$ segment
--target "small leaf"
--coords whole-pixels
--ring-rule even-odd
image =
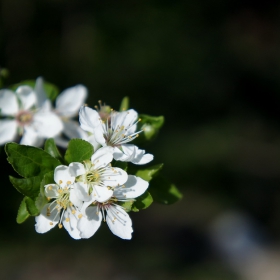
[[[26,196],[28,196],[32,198],[36,198],[38,195],[40,191],[41,176],[37,176],[29,178],[22,179],[15,178],[11,176],[9,176],[10,181],[15,188],[22,194]]]
[[[52,138],[45,140],[44,150],[50,154],[50,155],[58,160],[62,163],[63,163],[63,159],[57,147],[53,138]]]
[[[26,197],[25,203],[26,201],[26,206],[28,213],[32,216],[36,216],[40,214],[40,213],[35,204],[35,201],[32,199],[28,197]]]
[[[132,173],[136,176],[140,177],[145,180],[149,182],[153,177],[157,175],[158,172],[162,169],[163,165],[164,164],[159,164],[149,167],[145,168],[147,169],[143,169],[137,170],[134,174],[133,170]],[[129,173],[131,173],[130,171]]]
[[[145,209],[151,205],[153,201],[153,198],[147,190],[145,193],[140,196],[136,198],[133,204],[131,209],[132,211],[137,212],[142,209]]]
[[[132,200],[128,200],[130,201],[119,201],[118,204],[124,208],[126,212],[127,212],[131,211],[132,205],[134,201]]]
[[[171,204],[176,202],[182,198],[183,197],[182,195],[176,187],[176,186],[160,175],[156,177],[150,182],[149,189],[149,191],[153,197],[154,201],[164,204]]]
[[[24,197],[22,201],[18,210],[17,216],[16,220],[18,224],[20,224],[27,220],[27,219],[30,215],[27,209],[26,204],[26,197]]]
[[[84,140],[80,139],[73,139],[69,141],[69,143],[68,148],[65,154],[65,159],[67,163],[76,162],[82,162],[82,161],[90,159],[94,151],[93,146],[88,142]]]
[[[137,143],[140,142],[145,142],[153,140],[157,135],[160,129],[164,123],[164,116],[156,116],[158,117],[141,114],[139,116],[141,120],[138,124],[138,130],[142,130],[144,131],[140,133],[135,142]]]
[[[129,97],[124,97],[122,100],[119,111],[122,112],[120,111],[124,111],[128,110],[129,106]]]
[[[7,160],[13,167],[16,172],[23,177],[28,178],[38,176],[43,176],[47,172],[54,170],[60,163],[59,161],[46,152],[41,149],[34,147],[30,146],[20,145],[16,143],[7,143],[5,146],[5,151],[8,156]]]

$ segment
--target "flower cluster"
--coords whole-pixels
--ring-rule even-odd
[[[35,216],[35,230],[39,233],[45,233],[57,226],[66,229],[71,237],[75,239],[89,238],[95,234],[102,221],[106,222],[113,234],[123,239],[131,239],[133,230],[128,211],[137,211],[149,207],[154,200],[166,204],[174,203],[181,198],[180,192],[160,174],[163,164],[159,164],[145,168],[141,167],[154,159],[153,155],[138,147],[138,143],[147,142],[155,138],[164,120],[163,116],[155,117],[147,115],[140,115],[133,109],[129,109],[127,97],[123,99],[120,111],[113,110],[108,106],[102,104],[94,109],[84,105],[87,94],[87,90],[84,86],[80,85],[67,89],[58,95],[56,88],[50,84],[45,83],[41,77],[31,84],[23,84],[0,90],[0,108],[1,112],[0,127],[0,145],[5,144],[5,151],[8,157],[8,161],[22,178],[16,178],[10,176],[11,183],[24,197],[20,205],[16,222],[21,223],[31,216]],[[79,121],[75,121],[74,117],[78,117]],[[18,144],[10,141],[18,141]],[[63,149],[64,155],[60,154]]]

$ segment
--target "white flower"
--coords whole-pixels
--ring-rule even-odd
[[[60,135],[55,136],[55,140],[56,144],[62,147],[66,148],[68,144],[68,139],[77,138],[87,138],[87,133],[82,130],[77,121],[71,120],[77,116],[80,108],[83,105],[88,94],[86,86],[81,85],[77,85],[64,90],[60,93],[56,99],[55,104],[55,108],[53,111],[61,120],[63,124],[63,129]],[[47,97],[43,87],[43,80],[40,76],[36,81],[35,90],[37,97],[37,101],[39,105],[47,99]]]
[[[48,231],[54,227],[58,224],[59,228],[62,228],[62,224],[68,232],[72,238],[76,239],[80,239],[80,233],[77,227],[78,220],[82,217],[80,210],[83,204],[83,202],[76,196],[75,187],[75,177],[71,175],[70,171],[71,167],[61,165],[55,168],[54,175],[54,180],[57,184],[51,184],[45,185],[45,194],[49,201],[50,200],[54,199],[53,201],[45,205],[41,211],[41,214],[35,218],[36,223],[35,228],[38,233],[44,233]]]
[[[105,202],[102,203],[95,201],[92,206],[87,207],[85,211],[85,215],[78,222],[78,229],[81,231],[80,236],[83,238],[90,238],[97,230],[101,226],[102,217],[109,227],[113,234],[123,239],[131,239],[131,235],[133,231],[132,226],[132,222],[129,216],[126,212],[120,205],[116,204],[119,201],[131,201],[145,192],[148,187],[148,182],[140,178],[135,176],[129,175],[127,181],[125,185],[116,187],[111,198]]]
[[[121,112],[112,111],[105,120],[102,120],[98,112],[83,105],[80,110],[79,117],[81,128],[93,135],[87,140],[92,143],[95,148],[99,145],[106,146],[110,146],[114,148],[113,155],[115,160],[130,162],[137,164],[145,164],[153,160],[153,155],[149,154],[145,154],[145,151],[132,144],[126,144],[128,143],[136,138],[141,131],[136,131],[138,121],[138,113],[132,109]]]
[[[0,120],[0,145],[16,139],[17,135],[22,136],[20,143],[27,145],[40,146],[44,138],[48,138],[56,136],[62,129],[62,123],[58,117],[51,111],[48,103],[44,102],[40,108],[37,108],[36,95],[33,89],[28,86],[19,86],[16,92],[6,89],[0,90],[0,103],[1,115],[7,118]]]
[[[126,182],[127,178],[127,173],[123,170],[119,168],[115,167],[111,167],[110,163],[113,159],[111,147],[106,147],[98,149],[92,156],[90,160],[84,161],[84,164],[80,163],[70,163],[72,175],[76,177],[77,195],[81,200],[85,201],[85,205],[88,205],[95,201],[102,202],[106,201],[112,196],[113,192],[113,188]]]

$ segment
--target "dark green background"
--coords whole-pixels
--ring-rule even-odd
[[[220,253],[212,241],[210,232],[218,218],[229,213],[238,213],[239,217],[247,217],[253,225],[253,233],[248,238],[268,249],[280,242],[280,78],[280,5],[278,1],[263,2],[259,5],[251,1],[154,1],[117,1],[25,0],[0,0],[0,66],[10,70],[10,77],[6,81],[6,86],[27,79],[34,79],[41,76],[63,89],[80,83],[86,85],[90,94],[87,102],[92,108],[100,99],[117,109],[124,96],[130,96],[131,106],[140,113],[165,116],[166,122],[156,141],[145,149],[155,155],[154,164],[165,162],[164,172],[177,186],[185,196],[183,200],[171,206],[154,204],[147,210],[131,214],[135,231],[132,241],[124,241],[113,236],[105,224],[91,240],[73,241],[66,231],[55,229],[44,235],[35,233],[33,217],[24,225],[17,225],[15,221],[16,213],[21,197],[12,187],[7,178],[13,172],[5,160],[5,154],[1,149],[1,184],[0,279],[132,279],[177,279],[206,280],[257,279],[245,276]],[[234,237],[239,228],[229,227],[228,234]]]

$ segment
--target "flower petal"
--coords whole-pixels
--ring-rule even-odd
[[[113,234],[123,239],[131,239],[131,235],[133,231],[132,226],[132,222],[129,216],[120,206],[116,205],[117,206],[110,205],[110,206],[107,211],[106,221],[109,227]]]
[[[40,137],[37,132],[32,128],[34,127],[27,127],[24,129],[24,133],[20,141],[20,144],[25,145],[33,146],[38,147],[42,146],[44,141],[44,138]]]
[[[59,196],[59,192],[57,191],[61,188],[57,185],[55,184],[49,184],[44,186],[45,188],[45,193],[46,197],[51,199],[52,198],[57,198]]]
[[[98,169],[98,168],[107,166],[113,159],[113,154],[112,156],[113,150],[113,148],[111,147],[103,147],[99,149],[92,155],[91,160],[91,161],[94,165],[94,169]]]
[[[77,213],[76,214],[72,214],[71,210],[68,208],[67,208],[64,213],[62,221],[64,227],[68,232],[70,236],[74,239],[81,239],[80,234],[80,232],[77,227],[78,222]]]
[[[79,118],[80,124],[82,129],[88,132],[95,133],[93,132],[97,129],[102,129],[101,123],[102,123],[101,119],[97,111],[85,106],[82,106],[80,109],[79,114]]]
[[[92,201],[92,197],[93,196],[89,195],[88,189],[88,185],[84,183],[80,182],[76,182],[75,185],[74,191],[76,194],[77,198],[83,201]]]
[[[142,150],[137,147],[136,152],[136,154],[134,158],[131,162],[135,164],[142,165],[142,164],[146,164],[153,160],[154,156],[151,154],[145,154],[145,150]]]
[[[76,192],[75,189],[71,189],[70,192],[69,200],[73,203],[73,205],[79,209],[81,209],[83,205],[83,201],[78,197]],[[75,184],[74,185],[75,187]]]
[[[85,168],[83,164],[78,162],[73,162],[71,163],[70,163],[69,167],[69,171],[71,175],[75,177],[79,176],[86,173]]]
[[[89,135],[91,136],[86,136],[81,138],[87,141],[93,146],[95,152],[96,151],[101,147],[101,144],[98,143],[95,138],[94,135]]]
[[[51,206],[50,202],[43,207],[43,208],[40,215],[35,217],[36,224],[35,225],[35,230],[39,233],[44,233],[55,227],[58,222],[60,217],[58,212],[56,208],[56,204],[54,202]],[[46,214],[49,213],[50,215]],[[49,207],[49,211],[48,209]]]
[[[128,179],[124,186],[125,187],[117,187],[114,191],[113,197],[114,196],[118,199],[126,199],[135,198],[143,194],[147,189],[149,185],[149,183],[141,178],[132,175],[128,175]]]
[[[57,135],[62,131],[63,127],[63,126],[62,122],[58,116],[51,112],[45,112],[41,110],[34,114],[33,119],[33,123],[30,124],[40,137],[51,138]]]
[[[57,97],[56,102],[56,110],[60,116],[69,118],[73,117],[77,115],[80,108],[84,103],[87,96],[87,88],[82,85],[76,85],[76,86],[69,88],[65,90]]]
[[[35,105],[36,101],[36,97],[35,93],[31,87],[29,86],[21,86],[17,88],[16,93],[17,93],[19,98],[21,102],[21,107],[23,110],[27,110],[31,108],[31,107]]]
[[[135,145],[131,144],[124,144],[121,146],[122,150],[121,150],[117,147],[114,148],[114,151],[113,156],[115,160],[123,161],[128,162],[132,161],[135,157],[137,149],[137,148]]]
[[[88,207],[86,210],[86,216],[79,219],[78,224],[78,228],[80,231],[80,236],[83,238],[89,238],[94,235],[96,231],[97,231],[101,224],[102,219],[102,215],[100,211],[98,211],[98,208],[94,206],[95,207]]]
[[[18,101],[16,95],[13,91],[5,89],[1,90],[0,91],[0,103],[1,115],[6,116],[13,116],[17,114],[19,110],[19,106]]]
[[[44,89],[43,82],[44,84],[43,79],[42,77],[38,77],[36,80],[35,86],[34,88],[36,99],[36,104],[39,109],[44,106],[46,105],[43,105],[48,98],[47,99],[47,95]]]
[[[91,194],[94,199],[99,202],[104,202],[108,200],[112,197],[113,193],[113,190],[106,188],[108,187],[94,186],[93,189],[92,194]]]
[[[113,167],[112,168],[108,168],[106,171],[106,176],[102,176],[101,180],[102,180],[105,186],[116,187],[114,186],[122,185],[126,182],[128,177],[127,172],[121,169],[122,168]]]
[[[7,142],[12,141],[16,138],[17,132],[17,124],[15,120],[10,120],[6,119],[8,120],[0,120],[0,145],[2,145],[6,143]]]
[[[54,180],[60,187],[64,187],[71,184],[75,181],[75,177],[70,175],[69,168],[68,166],[60,165],[55,168],[54,175]]]
[[[112,123],[112,127],[114,131],[117,127],[125,126],[124,127],[128,129],[127,132],[129,134],[134,133],[136,129],[136,125],[134,125],[138,118],[138,114],[135,110],[132,109],[125,111],[119,113],[113,114]]]

